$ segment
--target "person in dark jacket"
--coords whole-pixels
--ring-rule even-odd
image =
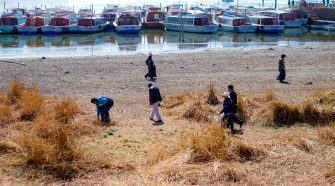
[[[153,108],[151,115],[150,114],[149,119],[156,122],[157,123],[163,123],[163,121],[158,109],[161,101],[162,101],[162,99],[159,88],[155,86],[151,83],[148,84],[149,92],[149,101],[151,106],[152,104]],[[157,119],[157,121],[154,120],[154,116],[156,115]]]
[[[228,90],[229,94],[232,104],[232,109],[233,121],[241,126],[239,127],[242,128],[244,122],[237,117],[236,115],[238,111],[238,98],[237,94],[234,89],[234,86],[231,84],[228,85]]]
[[[99,97],[91,99],[91,103],[96,105],[96,109],[97,119],[103,122],[109,123],[110,121],[110,119],[109,110],[113,107],[114,103],[113,99],[111,98],[100,96]]]
[[[225,92],[223,95],[224,98],[223,107],[220,113],[220,116],[223,112],[224,116],[224,117],[222,118],[227,120],[227,128],[230,128],[231,132],[231,134],[235,134],[234,127],[233,115],[232,114],[233,111],[231,99],[228,92]]]
[[[282,83],[287,83],[284,81],[286,77],[285,63],[284,59],[285,61],[286,55],[284,54],[282,54],[280,60],[279,58],[278,65],[279,75],[277,76],[277,80],[278,80]]]
[[[146,79],[154,80],[157,79],[156,71],[156,67],[153,61],[152,57],[152,53],[150,52],[149,51],[149,55],[146,61],[146,64],[148,68],[148,72],[145,76]]]

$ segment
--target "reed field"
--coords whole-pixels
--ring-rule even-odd
[[[225,127],[221,127],[218,114],[223,100],[212,82],[203,90],[190,93],[182,93],[166,97],[162,104],[163,113],[178,125],[185,127],[175,126],[167,128],[161,126],[150,133],[144,129],[136,134],[120,128],[125,127],[114,118],[112,124],[106,126],[85,112],[85,107],[69,97],[52,98],[41,94],[37,85],[27,86],[15,79],[1,95],[0,104],[1,111],[0,124],[0,142],[1,184],[8,184],[37,184],[51,183],[71,185],[82,183],[98,183],[123,185],[133,184],[137,185],[156,184],[172,185],[179,184],[193,185],[224,184],[276,185],[281,183],[312,184],[333,184],[335,177],[333,160],[335,144],[334,110],[335,90],[314,93],[298,103],[285,103],[270,90],[259,96],[247,96],[239,95],[239,108],[238,115],[245,120],[244,129],[238,129],[239,133],[233,137]],[[280,176],[273,176],[284,172],[291,180],[285,180]],[[307,174],[318,179],[297,179]],[[310,170],[301,175],[297,174],[306,168]],[[118,152],[127,156],[117,156]],[[246,135],[244,130],[250,131]]]

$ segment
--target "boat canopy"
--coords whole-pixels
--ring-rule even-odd
[[[199,26],[204,26],[209,25],[209,21],[208,17],[204,16],[188,16],[184,17],[176,16],[169,16],[167,19],[167,21],[168,23],[183,24]]]
[[[275,18],[271,17],[263,16],[252,16],[250,17],[249,18],[251,23],[262,25],[277,25],[278,23]]]
[[[246,19],[242,17],[232,17],[220,16],[219,19],[219,23],[227,25],[236,26],[247,25],[248,23],[247,19]]]
[[[295,14],[291,12],[287,12],[283,13],[280,13],[279,16],[279,20],[286,21],[295,20]]]
[[[126,25],[139,25],[139,22],[136,16],[128,14],[122,14],[118,19],[118,24],[119,26]]]
[[[18,21],[16,17],[12,16],[7,16],[9,17],[4,17],[0,18],[0,25],[9,26],[11,26],[18,25]]]
[[[102,17],[103,16],[105,21],[112,22],[114,22],[116,17],[116,13],[114,12],[107,12],[103,13]]]
[[[51,21],[50,25],[53,26],[65,26],[69,25],[69,19],[64,17],[58,17],[56,18],[52,18]]]
[[[25,25],[25,26],[32,27],[39,27],[44,26],[44,18],[42,17],[37,16],[35,17],[31,17],[27,18]]]
[[[165,19],[165,16],[163,12],[157,11],[151,11],[153,12],[148,12],[146,17],[146,21],[149,22],[157,22]]]
[[[78,20],[78,26],[95,26],[101,24],[103,24],[104,23],[103,18],[82,18]]]

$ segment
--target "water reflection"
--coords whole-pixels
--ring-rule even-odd
[[[144,52],[149,50],[154,51],[189,50],[204,48],[217,48],[247,46],[272,45],[282,45],[283,43],[298,44],[305,44],[308,42],[312,42],[320,44],[320,42],[335,42],[335,32],[331,32],[319,30],[313,30],[311,31],[306,28],[297,28],[295,29],[286,29],[283,34],[279,35],[249,34],[240,34],[225,32],[219,32],[216,34],[201,34],[184,33],[184,37],[178,32],[173,32],[157,30],[147,30],[143,31],[139,34],[133,35],[120,35],[114,32],[106,32],[87,35],[75,35],[69,34],[58,36],[32,35],[31,36],[11,35],[0,35],[0,57],[12,57],[20,55],[25,56],[31,56],[43,54],[46,55],[87,55],[90,50],[90,55],[101,54],[107,54],[121,52]]]

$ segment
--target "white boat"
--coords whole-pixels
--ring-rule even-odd
[[[23,12],[17,12],[13,14],[9,14],[3,15],[0,19],[0,34],[11,34],[16,32],[17,31],[16,28],[18,26],[22,26],[24,25],[26,21],[26,17],[21,13]]]
[[[277,19],[273,17],[263,16],[249,16],[249,17],[251,24],[258,27],[257,31],[261,33],[267,33],[276,34],[281,33],[284,31],[285,27],[284,25],[279,25]]]
[[[175,31],[180,31],[194,33],[217,33],[219,29],[219,25],[212,23],[210,23],[210,21],[207,15],[196,15],[188,13],[181,13],[176,16],[171,15],[167,17],[166,21],[164,24],[166,30]]]
[[[69,29],[69,25],[70,23],[69,18],[63,17],[55,17],[51,19],[50,25],[48,25],[41,27],[41,30],[43,34],[50,35],[57,35],[67,33]]]
[[[39,16],[34,16],[36,17],[31,17],[27,18],[25,25],[17,26],[17,30],[19,34],[37,34],[41,33],[41,27],[44,26],[44,18]]]
[[[287,12],[269,11],[263,11],[258,13],[261,15],[266,16],[273,17],[277,19],[278,19],[278,23],[281,25],[283,25],[287,28],[297,28],[302,26],[303,22],[301,19],[297,19],[295,18],[295,14],[292,12]]]
[[[325,29],[329,31],[335,31],[335,24],[332,24],[325,26]]]
[[[78,23],[73,25],[70,25],[69,28],[69,32],[72,33],[78,34],[83,33],[81,34],[90,33],[94,33],[103,31],[109,23],[104,20],[104,18],[100,17],[94,17],[90,18],[86,17],[87,18],[82,18],[78,19]]]
[[[251,24],[248,18],[240,17],[232,15],[221,15],[223,16],[218,16],[218,22],[220,25],[220,29],[223,31],[233,32],[240,33],[253,33],[257,31],[257,26]]]
[[[120,15],[119,15],[113,23],[116,31],[121,34],[136,34],[140,32],[142,27],[142,26],[137,16],[128,13],[124,13]]]

